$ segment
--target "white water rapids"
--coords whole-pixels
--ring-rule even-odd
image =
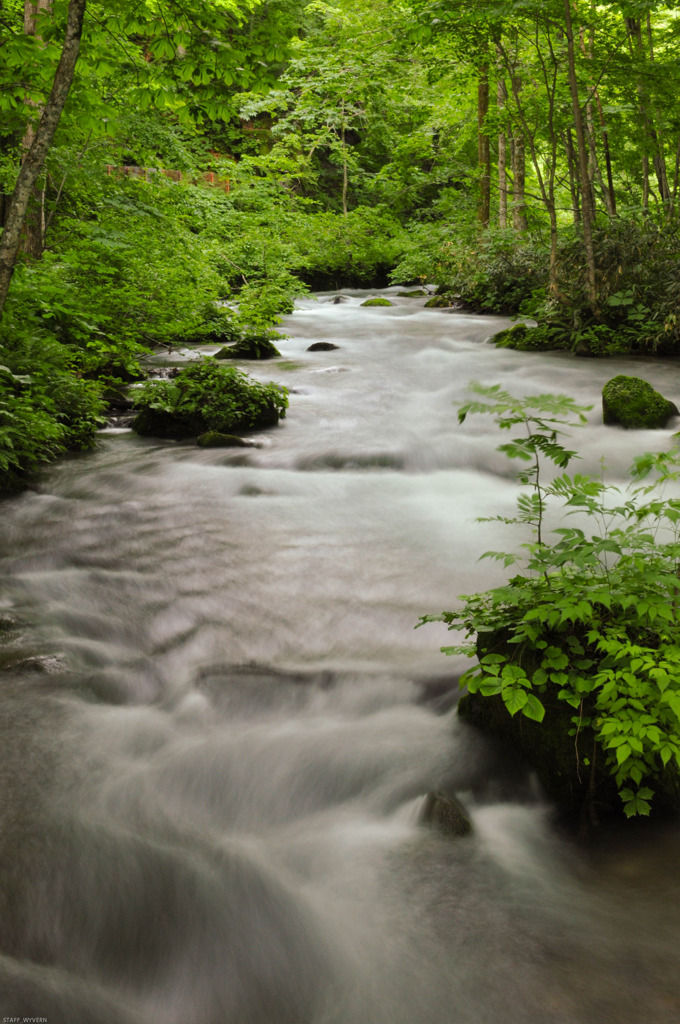
[[[597,361],[497,350],[484,341],[508,321],[423,308],[423,300],[394,298],[393,308],[360,308],[365,292],[350,292],[344,304],[309,298],[286,321],[281,360],[247,367],[259,379],[277,379],[292,389],[289,416],[254,449],[200,450],[196,445],[136,438],[130,431],[104,431],[96,453],[63,461],[42,476],[39,488],[3,504],[0,533],[5,631],[0,663],[0,1017],[43,1017],[53,1024],[675,1024],[680,1020],[679,832],[673,825],[648,823],[604,834],[586,851],[560,833],[533,779],[510,756],[456,721],[450,690],[461,664],[437,651],[451,637],[441,625],[413,631],[419,615],[451,607],[457,597],[501,580],[499,568],[478,558],[485,550],[513,548],[525,538],[475,517],[510,513],[517,493],[510,464],[494,450],[503,438],[488,418],[455,419],[471,380],[500,384],[515,394],[560,391],[595,407],[573,443],[584,456],[577,469],[598,473],[601,454],[617,479],[637,452],[668,446],[673,430],[630,433],[601,426],[601,384],[617,373],[639,373],[680,405],[680,365],[671,362]],[[475,833],[452,841],[417,823],[423,794],[442,785],[456,791],[470,810]],[[336,352],[306,352],[318,340],[338,344]]]

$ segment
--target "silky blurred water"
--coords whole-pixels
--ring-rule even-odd
[[[156,442],[122,431],[103,432],[96,453],[63,461],[43,476],[38,489],[3,504],[0,543],[3,573],[0,714],[0,1008],[3,1016],[44,1016],[53,1024],[633,1024],[680,1020],[678,873],[680,838],[674,825],[647,824],[604,834],[586,851],[561,834],[534,779],[508,755],[457,722],[452,704],[461,663],[437,651],[451,636],[439,625],[413,630],[417,619],[501,578],[497,566],[479,556],[527,539],[475,517],[510,513],[518,492],[492,420],[474,416],[458,427],[456,413],[472,380],[502,385],[516,394],[562,391],[594,408],[573,443],[584,456],[578,469],[623,478],[634,453],[668,446],[673,430],[630,433],[601,426],[601,384],[617,373],[640,373],[678,402],[680,370],[673,362],[597,361],[496,350],[485,341],[508,320],[423,309],[424,300],[397,298],[392,308],[361,308],[366,292],[348,292],[345,304],[309,297],[286,321],[281,360],[247,366],[250,373],[291,387],[291,410],[279,427],[257,436],[260,449],[202,450],[188,443]],[[441,786],[459,794],[471,811],[474,835],[450,841],[417,824],[424,793]],[[335,352],[306,352],[316,340],[337,344]]]

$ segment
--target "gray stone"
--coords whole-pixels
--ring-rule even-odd
[[[472,833],[472,824],[462,804],[453,796],[447,795],[439,791],[430,791],[426,796],[420,819],[422,823],[431,824],[446,835],[460,837]]]

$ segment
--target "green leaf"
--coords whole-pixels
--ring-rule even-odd
[[[527,700],[525,705],[522,709],[524,715],[529,718],[538,722],[542,722],[545,714],[545,708],[534,694],[529,693],[527,696]]]
[[[512,717],[524,708],[527,703],[529,696],[525,690],[515,686],[505,686],[502,691],[503,700]]]
[[[619,765],[623,764],[629,757],[631,753],[631,746],[627,743],[622,743],[616,750],[616,760]]]

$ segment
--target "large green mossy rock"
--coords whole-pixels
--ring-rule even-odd
[[[361,306],[366,307],[382,307],[391,306],[394,304],[392,302],[384,298],[379,297],[369,299],[361,303]]]
[[[428,293],[422,289],[415,289],[408,291],[401,291],[397,293],[398,297],[412,298],[416,298],[425,297]]]
[[[220,360],[225,359],[264,360],[278,357],[282,355],[269,338],[265,335],[250,334],[244,336],[233,345],[225,346],[216,353],[215,358]]]
[[[606,383],[602,391],[603,422],[607,425],[620,425],[627,429],[656,429],[663,428],[671,417],[678,415],[678,408],[660,394],[646,381],[640,378],[618,375]]]
[[[133,399],[138,413],[130,426],[139,434],[171,439],[181,439],[203,435],[207,432],[217,432],[223,435],[233,435],[243,431],[275,426],[284,415],[288,404],[287,389],[272,382],[266,384],[253,380],[233,366],[221,366],[212,359],[205,359],[186,368],[171,380],[150,381],[138,390]]]
[[[532,332],[536,329],[528,327],[525,323],[517,323],[511,327],[498,332],[490,338],[490,342],[498,347],[505,348],[509,348],[523,351],[532,349],[534,346],[532,336]]]

